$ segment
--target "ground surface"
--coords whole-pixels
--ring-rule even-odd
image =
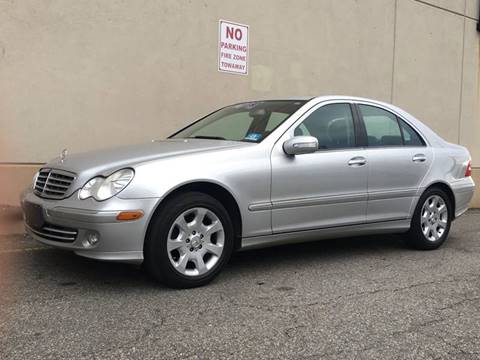
[[[160,358],[221,359],[225,358],[328,359],[480,359],[480,212],[470,212],[454,223],[449,241],[439,251],[423,252],[406,249],[397,235],[328,241],[261,250],[236,254],[227,268],[215,282],[206,287],[183,291],[166,289],[152,282],[135,266],[97,262],[78,257],[70,253],[44,247],[21,235],[0,237],[0,359],[96,358],[103,359]]]

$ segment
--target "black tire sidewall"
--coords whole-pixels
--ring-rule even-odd
[[[145,265],[149,272],[155,279],[160,281],[171,287],[180,288],[189,288],[203,285],[214,279],[228,261],[233,250],[234,242],[234,234],[232,222],[227,211],[219,201],[209,195],[198,192],[186,192],[173,197],[168,200],[157,210],[152,219],[150,227],[145,241],[144,252]],[[174,268],[170,261],[167,250],[167,238],[172,224],[178,216],[187,210],[196,207],[202,207],[214,212],[223,225],[225,238],[224,247],[221,257],[212,269],[203,275],[194,277],[181,274]]]
[[[436,249],[442,245],[448,237],[453,217],[453,207],[449,197],[442,189],[436,188],[432,188],[426,190],[419,199],[412,220],[411,228],[408,235],[410,245],[418,249],[427,250],[431,250]],[[444,201],[447,207],[448,213],[448,222],[445,231],[439,239],[435,241],[431,241],[425,238],[421,226],[421,211],[426,200],[433,195],[440,196]]]

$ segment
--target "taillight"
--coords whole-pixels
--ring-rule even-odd
[[[470,177],[472,172],[471,164],[471,160],[469,160],[467,164],[466,170],[465,173],[465,177]]]

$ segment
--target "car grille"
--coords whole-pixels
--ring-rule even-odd
[[[46,198],[55,199],[60,199],[64,198],[70,187],[72,183],[75,178],[75,174],[68,172],[60,170],[52,169],[41,169],[38,174],[37,178],[34,185],[34,191],[38,196]]]
[[[74,242],[78,234],[78,230],[76,229],[45,223],[43,227],[40,229],[29,227],[32,232],[36,235],[47,240],[54,241],[69,243]]]

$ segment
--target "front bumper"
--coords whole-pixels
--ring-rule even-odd
[[[101,203],[93,199],[79,200],[76,192],[68,198],[61,200],[50,200],[38,197],[30,189],[22,193],[21,202],[24,212],[26,232],[34,239],[48,245],[73,251],[78,255],[101,260],[118,261],[139,263],[143,261],[143,245],[148,224],[158,202],[156,198],[140,199],[122,199],[115,197]],[[43,227],[33,225],[26,208],[33,205],[38,207],[44,222]],[[120,221],[115,218],[121,211],[133,211],[140,210],[145,214],[141,219],[126,221]],[[96,234],[99,240],[95,245],[91,246],[86,240],[92,234]],[[50,231],[44,229],[55,228],[54,236]],[[71,235],[74,240],[64,240]]]

